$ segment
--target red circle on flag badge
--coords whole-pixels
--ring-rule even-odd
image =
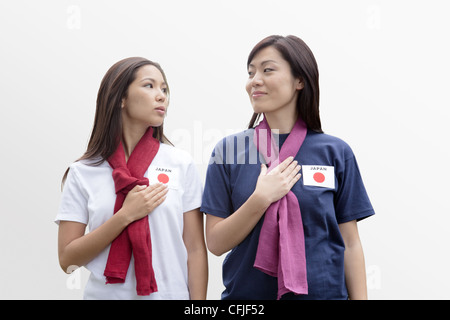
[[[324,174],[320,173],[321,172],[316,172],[313,176],[313,178],[316,182],[321,183],[323,183],[325,181],[325,177]]]
[[[160,174],[159,174],[157,178],[159,182],[163,183],[165,184],[169,182],[169,178],[166,174],[162,173]]]

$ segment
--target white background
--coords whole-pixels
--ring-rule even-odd
[[[178,147],[188,150],[193,156],[204,180],[207,161],[215,143],[224,136],[244,129],[253,113],[244,89],[247,76],[246,61],[249,52],[258,41],[271,34],[298,35],[308,44],[316,56],[320,72],[322,125],[326,133],[337,136],[348,142],[356,154],[376,215],[358,224],[368,271],[369,299],[449,299],[450,277],[449,235],[450,211],[449,90],[450,84],[449,1],[384,1],[378,0],[330,1],[245,0],[165,1],[65,1],[5,1],[0,1],[0,86],[1,90],[0,129],[0,299],[80,299],[88,276],[87,270],[68,276],[59,268],[57,256],[57,227],[53,222],[59,204],[61,179],[66,167],[84,152],[92,126],[97,92],[102,77],[112,64],[127,56],[143,56],[160,63],[166,72],[171,90],[171,103],[165,125],[167,134]],[[210,255],[209,299],[219,299],[222,290],[221,265],[223,258]]]

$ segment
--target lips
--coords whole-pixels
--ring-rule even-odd
[[[166,112],[166,108],[164,106],[160,106],[160,107],[155,108],[155,110],[161,113],[165,113]]]
[[[251,96],[254,98],[256,98],[266,95],[266,93],[261,91],[256,91],[252,92]]]

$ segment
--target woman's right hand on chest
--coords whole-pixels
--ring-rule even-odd
[[[299,180],[301,175],[299,172],[301,167],[297,162],[293,160],[293,157],[289,157],[281,163],[268,173],[267,174],[268,169],[263,163],[261,166],[261,170],[254,193],[258,195],[262,199],[266,199],[269,205],[274,202],[279,200],[289,192],[295,183]]]
[[[167,186],[164,184],[158,183],[149,186],[145,186],[137,185],[131,190],[130,190],[125,199],[121,209],[126,216],[130,219],[130,223],[134,221],[138,220],[144,217],[150,213],[163,202],[166,198],[168,190]]]

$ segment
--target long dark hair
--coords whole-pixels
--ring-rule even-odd
[[[160,71],[167,86],[167,93],[169,94],[168,83],[164,72],[159,64],[141,57],[130,57],[117,62],[106,72],[101,82],[97,97],[96,110],[92,132],[88,144],[86,152],[76,161],[83,160],[94,160],[89,165],[99,165],[109,158],[114,152],[118,146],[122,135],[122,118],[121,111],[122,99],[127,97],[129,85],[135,80],[138,69],[145,65],[150,65],[154,66]],[[172,144],[163,133],[163,125],[154,128],[153,137],[164,143]],[[67,176],[69,169],[67,169],[62,180],[63,185]]]
[[[255,56],[255,55],[263,49],[272,46],[279,51],[283,58],[289,63],[291,70],[293,76],[302,80],[304,84],[304,88],[299,91],[299,95],[297,100],[296,107],[298,114],[305,122],[308,128],[319,133],[323,133],[321,126],[319,111],[319,75],[317,63],[312,52],[303,40],[295,36],[291,35],[285,37],[277,35],[273,35],[267,37],[259,42],[252,50],[249,55],[247,63],[247,68]],[[253,128],[255,123],[260,119],[261,113],[254,113],[249,123],[248,129]]]

